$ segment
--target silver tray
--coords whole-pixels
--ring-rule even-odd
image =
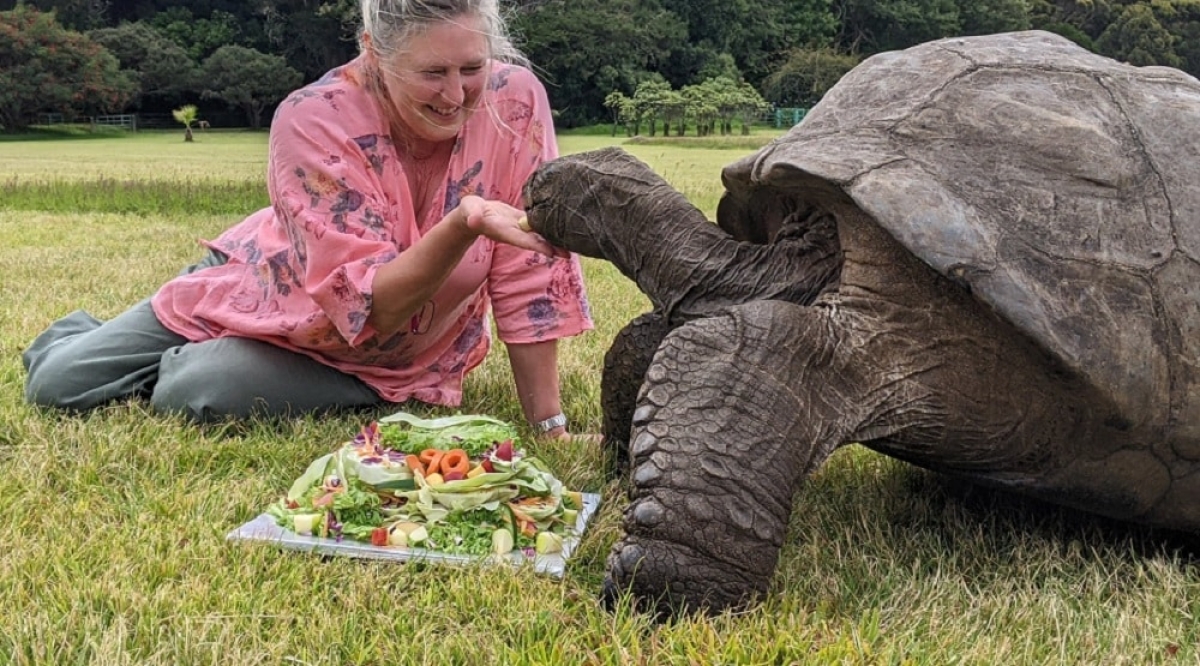
[[[434,550],[385,546],[375,546],[357,541],[298,535],[277,525],[269,514],[264,513],[228,533],[226,539],[232,541],[259,542],[271,543],[285,549],[324,555],[332,555],[400,562],[421,562],[458,565],[474,565],[501,562],[517,567],[532,566],[536,572],[560,578],[564,575],[566,561],[577,546],[589,521],[599,507],[600,495],[592,493],[582,493],[584,507],[578,512],[575,533],[565,536],[562,551],[558,553],[528,556],[518,549],[504,556],[487,555],[480,556],[442,553]]]

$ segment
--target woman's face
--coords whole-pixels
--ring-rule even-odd
[[[388,95],[398,117],[392,118],[409,137],[430,142],[453,140],[479,104],[490,74],[489,44],[479,19],[471,17],[460,17],[454,20],[431,25],[423,34],[416,35],[402,52],[383,64],[384,78]]]

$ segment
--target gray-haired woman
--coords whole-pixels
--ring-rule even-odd
[[[547,436],[564,436],[557,367],[557,340],[592,328],[578,259],[555,249],[522,226],[521,189],[531,172],[558,153],[546,93],[509,41],[495,0],[364,0],[360,56],[282,101],[271,128],[268,185],[272,204],[206,244],[210,253],[147,299],[107,323],[77,311],[52,324],[25,352],[27,399],[38,404],[81,410],[129,396],[146,395],[156,410],[184,412],[197,420],[296,413],[417,400],[438,405],[459,405],[463,376],[482,362],[490,346],[489,312],[508,351],[523,414]]]

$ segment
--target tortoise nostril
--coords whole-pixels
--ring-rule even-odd
[[[554,177],[556,172],[560,170],[560,167],[557,160],[552,160],[541,165],[535,173],[535,177],[539,182]]]

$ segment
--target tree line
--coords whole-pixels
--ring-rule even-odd
[[[516,41],[544,80],[559,123],[566,127],[606,121],[678,130],[685,120],[701,131],[726,131],[731,118],[748,115],[763,104],[784,107],[810,107],[847,71],[867,56],[939,38],[1039,28],[1061,34],[1100,54],[1137,65],[1165,65],[1200,75],[1200,0],[704,0],[512,0],[505,4]],[[222,105],[244,112],[247,125],[255,126],[288,91],[355,56],[358,0],[0,0],[0,125],[17,129],[39,112],[91,113],[125,111],[165,112],[185,104]]]

